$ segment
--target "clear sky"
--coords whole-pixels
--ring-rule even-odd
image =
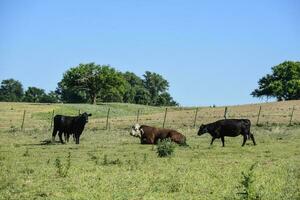
[[[21,81],[25,87],[32,86],[43,88],[47,91],[54,90],[66,70],[81,63],[94,62],[98,64],[109,64],[120,71],[131,71],[140,76],[147,70],[161,74],[170,82],[170,94],[182,105],[227,105],[251,103],[262,101],[250,96],[251,91],[256,88],[258,79],[271,71],[271,67],[287,60],[300,61],[300,1],[296,0],[253,0],[249,1],[179,0],[122,0],[96,1],[28,0],[19,1],[11,0],[0,0],[0,80],[11,78]]]

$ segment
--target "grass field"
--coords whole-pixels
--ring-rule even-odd
[[[168,114],[166,126],[176,128],[187,136],[189,147],[176,147],[174,155],[166,158],[158,158],[156,151],[156,147],[151,145],[140,145],[138,139],[129,136],[129,129],[136,118],[136,105],[119,104],[89,105],[34,104],[0,103],[0,199],[211,199],[300,199],[300,128],[297,123],[293,126],[282,125],[287,122],[291,105],[296,107],[294,122],[299,121],[298,115],[299,101],[264,104],[262,108],[267,108],[264,113],[278,116],[282,114],[288,116],[280,118],[277,124],[269,123],[259,127],[253,126],[252,131],[256,138],[258,145],[254,147],[249,140],[245,147],[241,147],[242,137],[225,138],[226,147],[222,149],[220,141],[216,140],[213,146],[209,146],[211,136],[205,135],[200,137],[196,135],[197,129],[192,128],[194,108],[171,108]],[[52,131],[48,129],[53,108],[58,113],[76,115],[79,110],[92,112],[93,115],[81,138],[80,145],[75,145],[73,141],[65,145],[49,143]],[[139,106],[142,111],[141,122],[154,125],[161,125],[164,112],[164,108]],[[229,107],[229,116],[239,117],[244,112],[248,116],[257,113],[257,105]],[[213,112],[209,112],[211,108],[200,108],[197,124],[217,118],[220,111],[221,117],[223,108],[217,108]],[[110,130],[104,130],[108,105],[111,109]],[[26,109],[25,130],[21,132],[20,127],[24,108]],[[203,117],[207,111],[207,118]]]

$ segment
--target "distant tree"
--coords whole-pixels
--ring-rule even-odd
[[[169,85],[168,81],[164,79],[161,75],[147,71],[146,71],[144,75],[143,74],[144,78],[143,83],[145,88],[149,91],[150,95],[150,100],[151,98],[150,104],[153,105],[178,105],[172,98],[168,92],[167,91],[169,87]]]
[[[100,87],[101,89],[99,93],[100,100],[106,102],[123,102],[123,96],[125,92],[125,86],[126,82],[124,78],[121,73],[117,71],[113,68],[109,66],[101,66],[100,75]]]
[[[114,101],[122,101],[123,95],[125,91],[125,81],[122,75],[113,68],[107,65],[97,65],[93,63],[89,63],[87,64],[79,64],[79,66],[70,69],[65,73],[64,73],[62,81],[59,84],[59,89],[62,96],[67,94],[79,97],[83,99],[87,97],[91,103],[96,104],[97,100],[98,99],[109,102]]]
[[[60,101],[64,102],[65,103],[86,103],[88,100],[88,98],[85,92],[78,89],[79,88],[71,87],[71,88],[66,85],[65,82],[62,81],[58,83],[58,86],[55,92],[57,95]]]
[[[144,87],[142,79],[133,73],[131,72],[125,72],[123,75],[124,79],[126,80],[125,87],[125,92],[123,97],[123,101],[127,103],[137,103],[136,99],[137,91],[142,87]]]
[[[24,93],[22,85],[19,81],[12,79],[6,79],[1,82],[0,93],[0,101],[14,102],[21,101],[23,97]]]
[[[157,100],[156,105],[161,106],[178,106],[179,104],[175,101],[173,99],[169,93],[165,92],[159,95]]]
[[[136,93],[134,97],[134,101],[136,104],[151,105],[151,96],[149,92],[146,88],[142,87],[138,87],[137,89],[136,87]]]
[[[40,103],[55,103],[59,102],[59,100],[58,95],[54,92],[52,91],[47,94],[42,95],[42,96],[39,100]]]
[[[287,100],[291,100],[300,99],[300,62],[286,61],[276,66],[272,67],[272,74],[268,74],[260,79],[258,83],[260,88],[254,90],[251,95],[255,97],[275,97],[278,101]]]
[[[28,87],[28,88],[25,92],[24,98],[23,101],[28,102],[40,102],[40,101],[44,95],[46,95],[44,90],[36,87]]]

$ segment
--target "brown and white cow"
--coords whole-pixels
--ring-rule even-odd
[[[130,134],[131,136],[138,137],[140,138],[141,144],[157,144],[158,141],[161,140],[168,138],[169,138],[174,142],[181,145],[187,145],[186,142],[186,137],[182,134],[176,131],[176,130],[161,128],[151,127],[151,126],[135,124],[132,128]]]

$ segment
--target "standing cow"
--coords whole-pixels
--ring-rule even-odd
[[[130,135],[134,136],[135,137],[139,137],[141,141],[141,144],[157,144],[158,141],[161,140],[168,138],[169,138],[174,142],[181,145],[187,145],[186,142],[186,137],[180,133],[176,131],[171,129],[157,128],[145,125],[143,125],[135,124],[132,128]]]
[[[62,138],[62,134],[64,133],[65,139],[68,143],[69,137],[72,133],[74,138],[75,138],[76,144],[79,144],[79,139],[84,129],[85,125],[88,121],[88,116],[92,116],[92,114],[87,114],[88,113],[83,113],[78,116],[70,116],[56,115],[54,118],[54,126],[52,136],[52,141],[55,141],[55,137],[58,131],[59,138],[61,143],[64,144],[64,142]]]
[[[211,146],[216,138],[221,138],[223,148],[225,146],[225,142],[224,138],[225,136],[234,137],[241,135],[243,136],[243,141],[242,146],[244,146],[246,142],[247,139],[251,138],[252,141],[255,146],[256,144],[253,134],[250,131],[251,124],[250,120],[246,119],[225,119],[223,120],[219,120],[213,123],[208,124],[200,126],[198,133],[199,136],[204,134],[208,132],[212,137],[211,144],[210,142]]]

